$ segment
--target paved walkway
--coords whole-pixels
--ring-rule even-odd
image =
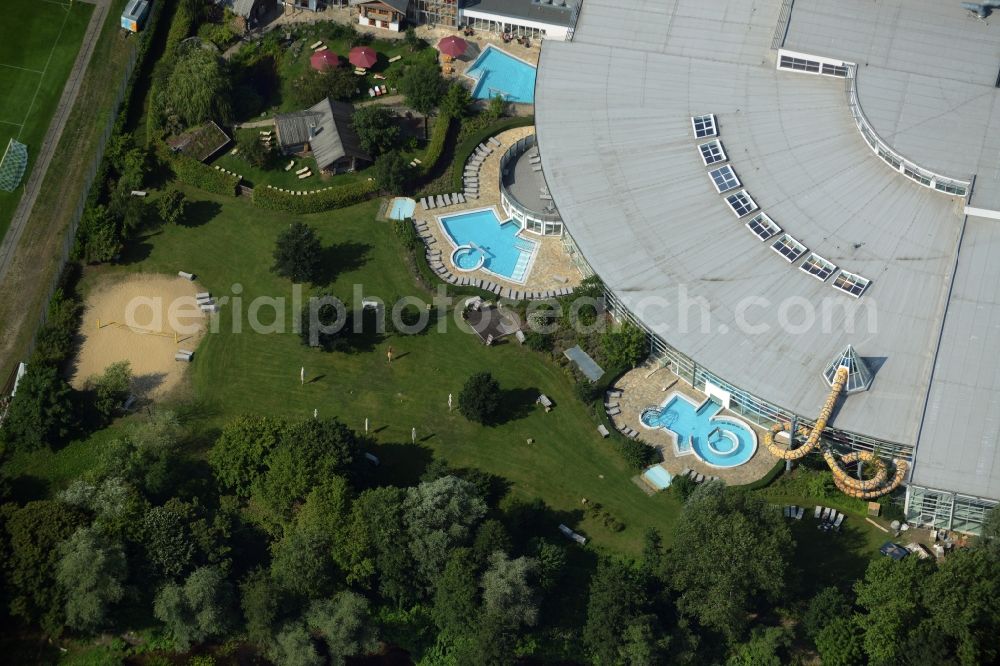
[[[26,184],[24,192],[12,218],[11,224],[0,246],[0,284],[2,284],[12,262],[21,237],[62,134],[69,115],[78,95],[85,72],[92,56],[112,0],[84,0],[95,5],[75,62],[66,82],[65,86],[42,143],[37,152],[37,157]],[[37,285],[42,289],[48,285]]]

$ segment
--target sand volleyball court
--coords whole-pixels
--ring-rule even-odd
[[[197,305],[195,295],[199,290],[195,283],[181,277],[156,274],[138,274],[125,277],[115,276],[100,284],[87,295],[80,333],[80,347],[71,383],[75,388],[83,388],[90,377],[100,374],[111,364],[123,360],[129,361],[135,381],[134,392],[141,396],[154,398],[163,396],[180,384],[190,363],[174,360],[179,349],[194,351],[204,334],[209,320]]]

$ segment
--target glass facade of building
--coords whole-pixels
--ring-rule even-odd
[[[913,485],[907,487],[906,508],[906,518],[909,522],[924,526],[941,528],[978,535],[987,512],[998,505],[998,502],[951,492],[935,490]]]

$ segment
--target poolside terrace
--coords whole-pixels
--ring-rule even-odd
[[[502,211],[499,186],[500,178],[500,159],[507,148],[518,140],[533,133],[534,127],[522,127],[504,131],[496,136],[504,148],[494,150],[485,160],[479,172],[480,187],[478,199],[467,198],[465,203],[427,210],[418,205],[413,217],[419,221],[425,221],[434,240],[431,249],[441,249],[441,260],[453,274],[490,281],[521,291],[545,291],[577,287],[583,278],[579,270],[565,252],[561,239],[553,236],[547,237],[529,233],[523,235],[539,245],[533,263],[523,285],[481,269],[469,272],[460,271],[451,260],[451,250],[454,246],[436,218],[484,208],[493,207],[502,221],[508,218]]]
[[[752,458],[745,464],[730,468],[713,467],[701,461],[694,454],[676,455],[672,435],[662,428],[652,429],[646,428],[640,421],[640,416],[644,408],[654,404],[660,406],[674,391],[700,403],[707,396],[693,388],[668,369],[655,364],[647,364],[631,370],[620,378],[613,388],[623,391],[618,401],[621,413],[610,418],[618,428],[627,426],[639,432],[642,440],[658,449],[663,457],[663,465],[674,477],[687,468],[707,476],[717,476],[730,485],[741,485],[753,482],[767,474],[778,461],[762,444],[765,430],[744,419],[738,414],[724,409],[719,413],[739,419],[755,432],[758,438],[758,447]]]

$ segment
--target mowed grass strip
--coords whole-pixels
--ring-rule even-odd
[[[540,497],[602,546],[633,553],[639,552],[645,528],[656,527],[668,534],[677,508],[676,500],[665,495],[649,498],[630,481],[633,475],[609,442],[600,438],[584,405],[577,399],[563,370],[543,357],[512,342],[487,348],[474,335],[461,331],[449,311],[446,332],[430,331],[414,336],[391,335],[375,340],[362,336],[354,351],[326,353],[305,347],[291,330],[291,283],[269,272],[275,239],[296,217],[256,209],[243,202],[186,190],[195,202],[189,226],[163,227],[139,241],[118,271],[140,271],[175,274],[179,269],[196,273],[199,283],[218,297],[240,295],[243,332],[233,332],[237,306],[231,301],[223,306],[218,333],[209,335],[202,344],[191,367],[194,391],[201,415],[193,425],[201,430],[214,430],[237,414],[251,412],[309,419],[316,409],[321,416],[336,416],[361,432],[367,417],[387,483],[414,483],[433,456],[442,456],[454,466],[478,468],[508,479],[515,494],[525,498]],[[399,297],[418,294],[389,223],[373,221],[380,202],[374,201],[347,209],[303,218],[323,236],[330,286],[326,290],[348,303],[358,302],[354,292],[392,302]],[[482,370],[491,370],[501,383],[508,421],[492,428],[466,421],[457,411],[458,394],[469,375]],[[259,299],[285,299],[283,334],[249,332],[246,317],[254,307],[261,322],[273,322],[275,307]],[[596,502],[627,528],[615,533],[586,512]],[[544,392],[557,404],[549,414],[533,403],[539,392]],[[448,413],[447,394],[451,393],[457,409]],[[84,282],[85,291],[97,281],[92,274]],[[395,358],[390,366],[385,353],[392,346]],[[306,385],[300,385],[299,371],[306,368]],[[418,443],[411,444],[411,428],[417,428]]]
[[[0,134],[0,155],[12,137],[28,146],[29,160],[27,178],[36,156],[75,59],[94,6],[81,2],[63,4],[53,1],[40,2],[33,0],[3,0],[3,17],[0,21],[0,68]],[[23,190],[19,188],[13,192],[0,192],[0,238],[6,232]]]

